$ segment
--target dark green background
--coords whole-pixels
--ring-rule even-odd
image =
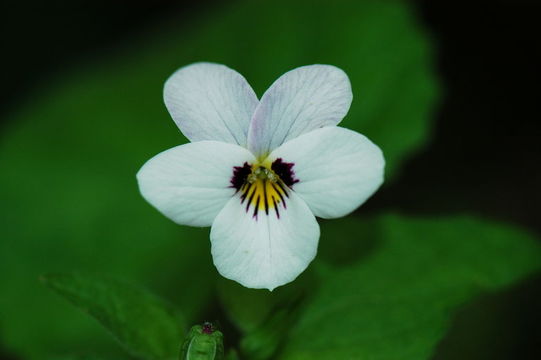
[[[399,172],[357,215],[364,216],[390,209],[411,215],[445,215],[467,213],[498,222],[515,224],[539,234],[541,227],[539,215],[541,172],[538,166],[540,151],[536,89],[538,82],[539,47],[534,30],[539,6],[526,2],[431,2],[413,2],[416,15],[434,43],[435,68],[442,84],[441,100],[435,112],[430,139],[415,155],[406,157]],[[225,5],[219,2],[163,2],[151,5],[138,5],[131,2],[56,2],[44,4],[14,1],[5,3],[7,18],[3,25],[4,83],[2,87],[2,132],[0,141],[14,148],[11,129],[22,139],[25,130],[14,123],[22,107],[45,96],[64,74],[72,74],[110,61],[114,54],[123,53],[141,43],[148,43],[162,27],[185,27],[187,32],[200,25],[198,19],[211,15],[218,19]],[[539,357],[541,287],[539,277],[534,277],[503,293],[489,294],[463,307],[453,321],[450,332],[440,343],[435,359],[534,359]],[[91,204],[99,193],[99,199],[108,198],[112,207],[123,198],[113,198],[118,189],[90,180],[102,178],[97,174],[87,182],[80,182],[62,199],[52,199],[51,212],[83,201],[98,211],[104,204]],[[136,272],[124,273],[121,255],[126,244],[120,243],[107,258],[98,258],[91,266],[114,263],[114,272],[136,279],[161,279],[164,283],[152,285],[171,298],[182,301],[181,290],[163,290],[178,269],[173,254],[181,249],[171,244],[171,258],[167,264],[171,275]],[[98,252],[99,241],[107,242],[106,236],[115,236],[84,222],[74,207],[70,229],[62,226],[63,219],[58,219],[56,236],[70,240],[70,232],[89,231],[86,244],[72,241],[73,252]],[[150,154],[148,148],[162,149],[179,141],[173,125],[163,123],[162,118],[140,127],[135,131],[172,132],[169,138],[150,137],[145,149],[133,154],[133,164],[118,164],[129,170]],[[21,202],[21,208],[2,214],[3,219],[20,227],[26,238],[38,238],[42,227],[51,228],[49,223],[39,224],[40,214],[34,214]],[[101,161],[94,157],[92,147],[98,141],[108,143],[112,140],[108,136],[87,143],[80,151],[91,167]],[[48,325],[21,315],[17,331],[22,334],[29,326],[46,334]],[[30,261],[37,267],[48,262],[43,256],[62,256],[48,253],[47,242],[38,244]],[[46,179],[52,183],[70,176],[69,161],[81,161],[80,156],[58,164],[57,177]],[[122,222],[129,229],[130,214],[105,213],[102,224]],[[206,247],[196,249],[203,261],[183,265],[188,269],[210,266]],[[82,129],[56,129],[77,137],[92,138],[92,128],[90,124]],[[288,61],[273,64],[270,51],[266,60],[276,75],[290,68]],[[74,311],[71,319],[58,318],[67,327],[79,324],[79,314]],[[129,143],[130,129],[116,129],[112,123],[112,136],[122,135]],[[149,236],[164,222],[156,215],[147,229]],[[17,271],[18,259],[0,265],[5,272]],[[135,250],[143,257],[146,252],[155,250],[151,243]],[[206,231],[192,230],[191,237],[205,239]],[[120,143],[106,149],[119,154],[124,150]],[[146,259],[145,268],[152,268],[159,259]],[[18,273],[4,273],[4,278],[18,279]],[[99,96],[117,96],[121,88]],[[264,87],[259,81],[255,88],[260,95]],[[16,198],[16,194],[2,194],[2,199]],[[20,214],[26,214],[33,220],[28,224]],[[42,171],[51,171],[45,158]],[[193,307],[192,300],[181,304],[185,308]],[[5,353],[4,358],[17,359],[17,355]],[[163,79],[155,78],[157,92]],[[178,284],[188,293],[190,284]],[[165,67],[173,66],[174,61],[167,59]],[[211,316],[222,317],[214,308]],[[325,22],[321,22],[321,33],[325,33]],[[175,231],[171,225],[161,232]],[[86,79],[92,75],[83,73],[79,78]],[[67,137],[65,146],[74,146]],[[31,299],[22,306],[33,306]],[[45,132],[52,130],[42,123]],[[286,47],[296,45],[293,39]],[[93,348],[91,341],[84,348]],[[28,284],[20,283],[21,290]],[[353,86],[362,89],[362,83]],[[96,344],[103,346],[101,338]]]

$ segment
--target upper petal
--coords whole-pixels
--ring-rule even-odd
[[[160,153],[146,162],[137,174],[137,178],[141,193],[145,199],[166,216],[177,223],[194,226],[210,226],[218,213],[235,193],[235,189],[231,187],[231,180],[234,166],[242,166],[244,162],[253,162],[255,157],[247,150],[239,146],[215,141],[202,141],[178,146]]]
[[[328,65],[311,65],[297,68],[286,73],[276,80],[265,93],[256,109],[250,125],[248,137],[248,148],[258,156],[265,155],[285,142],[302,134],[321,127],[339,124],[348,111],[352,100],[351,86],[347,76],[341,69]]]
[[[254,215],[253,207],[247,208],[245,203],[241,203],[241,198],[238,193],[230,200],[216,218],[211,229],[212,256],[215,265],[222,276],[236,281],[249,288],[265,288],[271,290],[294,280],[308,265],[316,255],[320,232],[316,219],[302,199],[297,196],[291,190],[284,202],[278,204],[279,210],[272,209],[266,214],[263,210]]]
[[[245,147],[247,143],[247,134],[251,117],[258,103],[257,97],[245,78],[237,72],[223,65],[211,63],[195,63],[181,68],[168,78],[164,86],[164,99],[166,106],[175,122],[185,136],[192,141],[207,140],[215,140],[237,144]]]
[[[294,191],[306,202],[315,215],[324,218],[334,218],[343,216],[353,211],[370,197],[379,187],[383,183],[384,168],[385,162],[381,150],[366,137],[356,132],[340,127],[325,127],[303,135],[284,144],[269,155],[270,160],[281,158],[287,162],[294,163],[292,169],[298,181],[293,187]]]

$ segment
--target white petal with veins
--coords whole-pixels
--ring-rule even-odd
[[[367,200],[379,187],[383,183],[384,168],[385,162],[381,150],[366,137],[356,132],[344,128],[331,126],[315,130],[292,140],[286,143],[271,153],[269,159],[281,158],[285,161],[294,163],[293,169],[295,177],[300,181],[293,185],[293,190],[305,201],[316,216],[324,218],[334,218],[346,215],[354,210]]]
[[[268,153],[285,142],[302,134],[321,127],[335,125],[341,121],[348,111],[352,100],[351,86],[347,75],[340,69],[330,65],[311,65],[297,68],[286,73],[273,83],[262,97],[251,122],[248,137],[248,148],[258,156]]]
[[[250,288],[265,288],[271,290],[294,280],[308,265],[316,255],[319,236],[319,227],[315,218],[305,203],[292,191],[286,201],[286,209],[280,203],[280,218],[271,208],[268,215],[260,211],[255,219],[252,209],[246,210],[245,204],[241,204],[239,194],[233,197],[215,219],[211,229],[212,254],[214,263],[221,275]]]
[[[210,235],[213,260],[216,267],[223,276],[250,288],[265,288],[270,290],[293,281],[306,268],[316,255],[320,232],[315,216],[330,218],[343,216],[354,210],[376,191],[383,181],[384,159],[381,150],[363,135],[336,126],[348,112],[352,99],[351,87],[347,74],[332,65],[310,65],[291,70],[275,81],[259,101],[253,90],[242,75],[224,65],[209,63],[195,63],[179,69],[165,82],[164,101],[174,121],[185,136],[192,142],[163,152],[148,161],[137,174],[140,191],[145,199],[166,216],[180,224],[196,226],[212,226]]]
[[[137,175],[140,190],[144,198],[167,217],[179,224],[195,226],[210,226],[216,216],[236,191],[230,187],[230,181],[233,174],[233,167],[241,165],[245,162],[253,162],[255,157],[247,150],[237,145],[214,141],[201,141],[178,146],[160,153],[146,162]]]
[[[257,97],[245,78],[237,72],[223,65],[211,63],[196,63],[181,68],[168,78],[164,87],[164,99],[166,106],[175,122],[184,135],[191,141],[208,140],[216,140],[246,146],[248,129],[251,118],[258,103]]]

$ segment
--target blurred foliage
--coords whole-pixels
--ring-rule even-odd
[[[344,229],[359,229],[358,235],[348,238],[361,249],[350,263],[338,264],[317,260],[310,270],[314,287],[313,291],[299,301],[295,293],[303,293],[304,280],[287,285],[277,296],[265,291],[248,289],[231,291],[221,298],[230,303],[236,300],[243,306],[228,314],[234,322],[237,316],[243,324],[260,324],[245,332],[239,344],[244,359],[262,360],[274,358],[285,359],[428,359],[449,327],[452,311],[476,295],[505,288],[541,267],[541,248],[533,237],[516,229],[467,217],[431,218],[410,218],[389,213],[363,221],[351,218],[325,223],[324,228],[330,239],[341,237]],[[73,275],[46,277],[49,285],[97,318],[130,349],[144,359],[167,359],[173,356],[156,356],[155,347],[146,346],[166,334],[168,354],[173,354],[179,334],[175,312],[163,307],[154,297],[117,282],[104,279]],[[214,352],[214,336],[203,334],[201,325],[193,327],[183,346],[184,352],[189,351],[192,340],[199,339],[201,349],[212,348],[196,355],[204,359],[223,358],[222,334],[217,332],[221,352]],[[322,247],[322,254],[343,250],[342,246],[332,247]],[[375,242],[368,251],[361,243],[366,236]],[[268,307],[264,321],[254,309],[262,309]],[[292,299],[285,304],[285,293]],[[124,339],[126,333],[137,335]],[[149,316],[157,308],[156,317]]]
[[[242,339],[240,343],[240,349],[247,359],[258,360],[271,359],[277,351],[286,341],[286,335],[297,319],[297,308],[284,306],[285,307],[278,308],[268,317],[264,323],[253,331],[247,333]]]
[[[181,313],[169,304],[151,294],[147,291],[121,281],[95,275],[83,274],[60,274],[43,276],[43,281],[49,287],[65,297],[76,306],[95,318],[134,356],[152,360],[164,360],[177,359],[181,340],[184,336],[187,326]]]
[[[48,360],[118,360],[118,358],[107,357],[103,356],[91,355],[74,355],[72,356],[56,356],[48,358]]]
[[[97,271],[144,284],[180,307],[188,323],[199,322],[204,315],[216,308],[214,291],[217,275],[211,261],[207,229],[180,228],[161,216],[139,196],[134,173],[149,158],[160,151],[186,141],[169,117],[161,100],[163,81],[178,67],[200,60],[221,62],[243,73],[259,95],[282,73],[297,66],[315,63],[327,63],[342,67],[351,78],[355,101],[342,125],[364,133],[382,148],[386,156],[388,179],[398,173],[401,162],[425,142],[429,131],[429,117],[439,92],[431,71],[429,46],[406,5],[391,1],[345,1],[336,3],[280,0],[271,2],[234,2],[187,23],[173,24],[152,33],[99,63],[83,67],[52,84],[44,84],[8,122],[12,125],[1,134],[0,161],[2,167],[0,213],[1,240],[0,245],[0,329],[5,347],[27,359],[42,359],[49,353],[67,354],[91,349],[93,353],[107,353],[119,359],[121,351],[96,324],[39,285],[38,276],[48,272]],[[371,249],[377,235],[409,229],[399,221],[375,221],[376,227],[350,219],[339,234],[323,228],[321,259],[332,265],[350,263],[354,270],[337,270],[320,285],[313,271],[272,294],[237,288],[221,279],[218,292],[222,307],[242,333],[263,333],[275,309],[290,305],[298,309],[306,301],[311,309],[294,329],[292,341],[284,354],[292,357],[313,351],[302,347],[309,343],[319,350],[322,339],[302,343],[310,324],[319,325],[320,302],[332,300],[330,292],[359,285],[335,282],[350,275],[369,286],[364,276],[376,276],[369,281],[378,282],[379,274],[364,269],[357,256]],[[444,254],[421,239],[410,238],[414,251],[438,258]],[[439,300],[438,294],[447,296],[449,288],[438,289],[435,279],[426,279],[427,301]],[[388,259],[400,260],[409,257],[399,247],[389,247]],[[352,304],[339,298],[351,293],[335,293],[337,307],[345,301],[344,310]],[[465,277],[479,274],[462,270],[459,262],[452,269]],[[345,317],[350,327],[356,319],[337,310],[333,316]],[[461,231],[445,222],[437,231]],[[327,253],[329,243],[349,247]],[[245,340],[250,351],[258,352],[257,342]],[[382,273],[389,278],[380,284],[392,286],[391,272]],[[506,276],[516,277],[526,270],[521,267]],[[283,341],[279,337],[273,340],[276,347]],[[328,334],[332,328],[322,328],[321,334]],[[338,322],[329,320],[327,326],[337,326]],[[352,240],[364,234],[356,245]]]
[[[321,287],[306,304],[298,322],[287,335],[286,347],[280,359],[429,359],[437,343],[443,336],[449,325],[451,311],[481,292],[494,291],[507,286],[541,267],[541,248],[535,239],[527,233],[509,227],[465,217],[449,218],[416,219],[394,215],[386,215],[370,220],[371,230],[367,228],[356,236],[348,238],[353,243],[361,243],[367,236],[376,242],[369,252],[359,252],[362,260],[348,265],[320,267]],[[328,237],[323,239],[324,243],[341,236],[344,229],[358,228],[358,220],[347,218],[324,224]],[[343,249],[333,248],[333,253]]]
[[[271,292],[262,291],[246,288],[236,282],[223,278],[218,281],[217,289],[219,300],[225,313],[242,333],[249,333],[257,330],[264,325],[264,322],[275,316],[275,312],[285,308],[288,309],[289,316],[294,315],[294,311],[305,298],[309,296],[317,285],[317,279],[313,272],[307,271],[299,276],[293,283],[287,284],[276,289]]]

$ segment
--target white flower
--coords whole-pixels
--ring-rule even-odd
[[[349,109],[352,98],[351,86],[348,77],[342,70],[330,65],[314,65],[301,67],[285,73],[265,92],[260,101],[243,76],[226,66],[212,63],[196,63],[177,70],[165,83],[164,92],[165,104],[178,127],[191,142],[162,152],[148,161],[137,174],[140,190],[144,198],[166,216],[178,224],[197,226],[212,226],[210,234],[213,261],[220,274],[247,287],[273,289],[292,281],[304,270],[316,255],[320,231],[315,216],[328,219],[343,216],[353,211],[377,190],[383,180],[384,160],[381,150],[363,135],[337,126]]]

